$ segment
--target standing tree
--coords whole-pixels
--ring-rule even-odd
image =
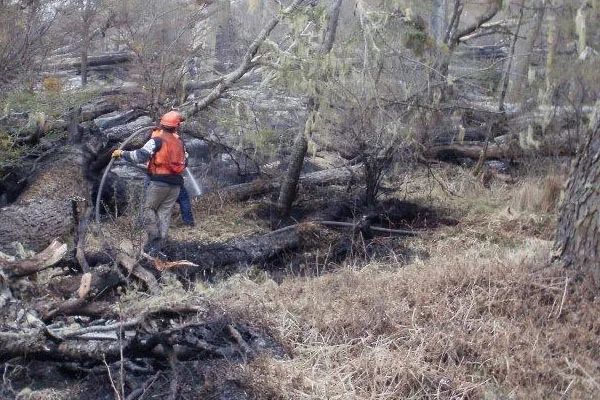
[[[554,257],[560,259],[565,266],[573,268],[580,272],[591,275],[591,281],[596,288],[600,287],[600,109],[599,90],[600,74],[598,70],[598,49],[599,41],[598,28],[600,12],[597,2],[592,3],[592,9],[585,1],[567,5],[580,8],[569,12],[564,2],[554,15],[553,22],[556,32],[561,26],[564,32],[576,32],[579,47],[575,53],[562,55],[555,51],[550,65],[556,64],[554,72],[548,79],[550,87],[563,88],[552,92],[557,100],[580,110],[593,104],[591,115],[585,125],[586,118],[582,112],[577,112],[577,124],[584,127],[577,156],[573,163],[570,177],[565,187],[555,240],[555,250]],[[589,24],[587,31],[582,25]],[[552,4],[561,4],[557,0]],[[576,29],[567,29],[574,25]],[[581,21],[584,17],[590,20]],[[594,46],[587,50],[587,46]]]
[[[214,19],[215,26],[213,28],[215,32],[214,55],[218,62],[217,69],[223,72],[229,72],[234,65],[235,57],[234,33],[231,10],[231,0],[218,0],[216,5],[217,9]]]
[[[78,0],[74,3],[78,12],[78,16],[80,17],[79,24],[82,42],[80,51],[81,55],[81,66],[80,70],[81,78],[81,85],[85,87],[88,81],[88,55],[90,47],[91,34],[91,29],[95,19],[98,15],[98,13],[100,2],[95,0]]]
[[[600,287],[600,145],[600,101],[598,101],[589,125],[587,135],[580,148],[579,154],[574,163],[572,172],[566,187],[562,205],[562,211],[559,217],[555,243],[555,256],[561,260],[565,266],[577,268],[585,272],[590,272],[594,280],[595,286]]]
[[[507,96],[508,101],[514,103],[519,102],[523,104],[527,103],[523,97],[528,95],[530,92],[528,85],[527,78],[533,61],[537,61],[534,57],[534,53],[535,47],[540,36],[545,9],[546,8],[543,0],[537,0],[532,3],[530,10],[525,10],[527,15],[523,24],[523,38],[515,34],[515,52],[517,56],[513,58],[513,72],[510,76],[509,86]]]
[[[278,205],[281,216],[287,216],[291,210],[291,206],[295,198],[301,171],[308,148],[308,142],[315,128],[316,120],[319,114],[320,103],[319,94],[319,86],[326,76],[320,72],[320,65],[313,69],[314,76],[310,78],[308,86],[313,88],[314,91],[308,101],[309,107],[309,114],[303,129],[299,131],[295,139],[287,170],[282,183],[278,200]],[[319,58],[322,59],[332,50],[335,39],[339,16],[342,0],[334,0],[331,5],[322,41],[316,52]]]

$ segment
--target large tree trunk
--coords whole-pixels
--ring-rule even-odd
[[[215,46],[214,48],[215,56],[219,63],[217,67],[223,72],[229,72],[235,60],[234,37],[234,32],[231,13],[231,0],[220,0],[217,2],[218,8],[215,24],[216,24],[215,31]]]
[[[445,29],[446,21],[446,16],[447,0],[433,0],[432,9],[430,20],[430,29],[431,35],[435,41],[436,45],[439,46],[443,43],[443,34]]]
[[[517,103],[523,100],[523,95],[531,96],[526,93],[527,86],[526,79],[534,57],[534,49],[541,30],[545,8],[540,0],[534,4],[533,16],[531,16],[531,20],[526,23],[524,27],[525,39],[517,39],[516,48],[516,53],[523,56],[517,57],[513,60],[514,64],[514,74],[510,74],[508,101],[512,103]]]
[[[595,115],[591,122],[587,137],[580,149],[579,156],[575,161],[571,175],[566,187],[562,205],[562,211],[558,221],[558,227],[555,244],[555,255],[567,266],[578,268],[586,272],[591,272],[596,286],[600,286],[600,188],[598,184],[600,180],[600,126],[600,102],[598,102]]]
[[[11,242],[18,241],[27,249],[35,251],[42,251],[54,238],[69,236],[74,226],[72,201],[66,200],[48,200],[46,201],[33,201],[25,205],[14,205],[0,209],[0,250],[7,253],[14,253],[15,249]]]

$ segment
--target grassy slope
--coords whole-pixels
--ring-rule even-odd
[[[276,359],[265,355],[254,361],[240,372],[254,398],[313,399],[481,398],[492,399],[527,398],[597,398],[600,394],[599,303],[580,286],[572,284],[564,271],[556,267],[542,268],[550,257],[555,218],[555,205],[561,181],[550,172],[550,178],[522,177],[516,185],[508,186],[496,181],[488,191],[466,172],[456,169],[435,171],[437,180],[457,195],[450,196],[422,172],[413,173],[401,189],[407,200],[417,201],[444,209],[461,221],[458,226],[441,228],[425,236],[409,240],[408,245],[427,251],[430,257],[412,260],[408,265],[372,263],[360,270],[349,263],[334,273],[314,278],[289,278],[279,285],[262,275],[237,275],[215,287],[201,289],[214,301],[256,323],[270,328],[290,350],[292,358]]]

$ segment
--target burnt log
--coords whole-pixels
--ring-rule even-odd
[[[352,166],[342,167],[318,171],[306,174],[300,177],[300,190],[306,189],[318,186],[339,185],[345,185],[362,179],[364,168],[361,164]],[[254,197],[261,196],[280,189],[281,184],[278,179],[268,178],[263,178],[252,182],[234,185],[216,191],[216,196],[224,200],[241,201]]]
[[[236,239],[223,243],[212,243],[208,244],[189,242],[171,242],[166,244],[162,251],[170,258],[176,260],[185,260],[197,265],[192,266],[184,264],[174,265],[172,269],[184,269],[189,272],[201,271],[231,265],[247,265],[264,261],[285,251],[296,248],[301,244],[303,235],[313,230],[315,225],[307,224],[298,224],[300,225],[289,226],[257,237],[244,239]],[[157,269],[162,269],[161,261],[153,261],[154,265]]]
[[[127,63],[132,60],[134,55],[129,52],[117,52],[119,53],[114,53],[91,56],[87,57],[87,67],[96,67],[110,65],[115,65]],[[66,58],[52,64],[48,65],[48,70],[63,70],[81,69],[81,58]]]
[[[90,121],[103,115],[111,113],[116,111],[120,109],[119,99],[116,96],[110,95],[101,97],[83,105],[80,110],[79,122],[83,122]]]
[[[243,353],[233,339],[225,341],[223,335],[214,344],[202,339],[201,334],[210,331],[189,326],[168,332],[158,332],[151,335],[146,335],[142,338],[136,337],[118,340],[118,327],[114,327],[112,334],[99,335],[88,339],[84,336],[62,341],[59,332],[54,339],[44,330],[29,334],[6,332],[0,334],[0,361],[21,357],[32,360],[71,362],[80,362],[90,365],[116,361],[123,358],[130,359],[155,359],[164,360],[168,359],[171,349],[166,343],[171,342],[175,347],[177,359],[183,360],[200,357],[212,358],[216,357],[230,359]],[[189,335],[191,330],[196,335]]]
[[[94,119],[95,125],[102,130],[106,130],[112,128],[118,127],[129,123],[136,120],[141,117],[145,115],[145,111],[137,109],[133,109],[124,112],[120,112],[116,111],[108,113],[104,113],[98,117]],[[152,122],[149,119],[148,122]]]
[[[230,186],[218,190],[214,193],[212,195],[227,201],[243,201],[255,197],[264,195],[273,191],[279,187],[279,183],[271,179],[265,178],[261,178],[254,181]]]
[[[215,313],[207,303],[185,309],[167,309],[152,311],[131,319],[114,324],[89,326],[74,330],[70,327],[56,329],[48,326],[30,314],[27,323],[18,328],[10,328],[0,333],[0,361],[21,357],[30,360],[36,359],[45,361],[78,362],[88,365],[99,365],[119,360],[134,359],[156,359],[165,360],[174,355],[180,360],[195,358],[226,358],[230,360],[241,359],[258,353],[258,347],[273,346],[272,341],[262,333],[244,324],[236,323],[228,318],[224,318],[220,312]],[[179,326],[173,326],[164,315],[176,315],[183,320]]]
[[[35,306],[37,312],[41,315],[41,319],[45,322],[50,321],[58,316],[75,315],[91,316],[96,317],[115,314],[110,304],[101,300],[101,296],[107,293],[114,288],[125,283],[125,278],[120,273],[110,266],[102,265],[95,268],[90,272],[76,278],[80,280],[79,288],[70,299],[53,302],[44,301]],[[54,284],[60,286],[67,286],[63,289],[55,287],[54,291],[67,291],[69,287],[69,279],[64,282]]]

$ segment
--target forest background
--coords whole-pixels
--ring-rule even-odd
[[[600,264],[599,167],[600,7],[599,0],[438,0],[422,1],[302,0],[192,1],[30,0],[0,2],[0,84],[4,92],[0,122],[0,233],[0,300],[4,306],[0,353],[4,373],[0,393],[7,398],[198,398],[364,399],[431,398],[596,398],[600,392],[598,298]],[[111,168],[106,156],[130,134],[174,107],[186,117],[181,132],[189,143],[211,143],[236,172],[235,179],[212,165],[198,164],[194,174],[206,193],[194,199],[195,228],[173,227],[172,247],[166,248],[168,268],[140,252],[134,229],[135,202],[117,189],[131,184],[131,177],[122,172],[111,178],[112,201],[102,190],[102,174]],[[59,264],[40,261],[39,253],[58,236],[66,245]],[[231,248],[253,255],[217,269],[214,252],[225,257]],[[307,173],[335,171],[335,180],[310,185]],[[114,273],[114,285],[81,292],[88,273],[93,286]],[[142,125],[126,125],[119,134],[101,125],[134,119]],[[57,294],[58,276],[68,276],[75,287]],[[78,212],[75,197],[87,205]],[[123,242],[132,247],[126,259]]]

